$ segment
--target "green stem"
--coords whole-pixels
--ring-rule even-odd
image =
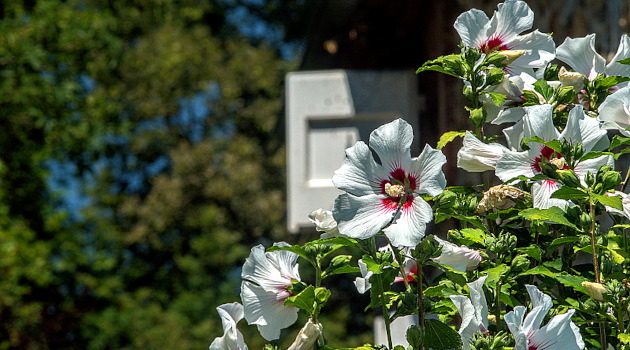
[[[495,320],[497,331],[498,333],[501,329],[501,307],[500,302],[501,286],[501,282],[500,280],[496,282],[495,295],[495,304],[496,302],[495,314],[496,322]]]
[[[425,323],[424,321],[425,317],[424,313],[423,292],[423,277],[422,266],[418,260],[417,262],[418,275],[417,282],[418,308],[419,325],[421,329],[421,334],[425,335]],[[421,343],[418,350],[424,350],[424,345]]]
[[[621,192],[625,192],[625,190],[629,181],[630,181],[630,169],[628,169],[628,170],[625,177],[624,181],[622,183]]]
[[[381,290],[380,296],[381,300],[381,308],[383,319],[385,323],[387,337],[388,341],[388,346],[390,350],[393,346],[392,345],[391,330],[391,323],[388,310],[386,305],[386,301],[384,293],[385,287],[383,284],[383,280],[381,275],[377,273],[376,277],[377,279],[378,289]],[[369,243],[370,255],[374,258],[375,262],[377,258],[376,250],[377,252],[375,236],[374,236],[369,239],[370,245]]]
[[[594,267],[595,281],[597,283],[601,283],[601,279],[600,275],[597,250],[596,243],[596,229],[595,214],[595,210],[594,201],[592,197],[589,200],[589,205],[590,217],[591,221],[590,236],[592,252],[592,259]]]

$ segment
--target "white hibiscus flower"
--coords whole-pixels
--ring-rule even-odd
[[[236,325],[244,316],[244,310],[241,304],[237,302],[220,305],[216,309],[221,318],[224,334],[222,337],[216,337],[209,347],[209,350],[247,350],[248,348],[244,341],[242,333],[238,330]]]
[[[268,340],[278,339],[280,335],[280,330],[293,324],[297,319],[298,308],[291,306],[285,306],[284,302],[291,294],[285,289],[296,281],[300,281],[297,261],[298,255],[288,251],[265,252],[263,245],[253,247],[243,267],[242,274],[241,298],[243,303],[245,318],[249,324],[256,324],[262,336]],[[274,246],[289,246],[282,242],[274,244]]]
[[[615,55],[607,65],[605,58],[604,58],[595,51],[595,33],[582,38],[566,38],[564,42],[557,48],[556,53],[557,58],[570,66],[573,70],[582,74],[592,81],[599,73],[604,73],[608,76],[623,76],[630,77],[630,65],[624,65],[616,61],[630,57],[630,38],[624,34],[621,38],[617,53]]]
[[[483,11],[477,9],[473,9],[463,13],[456,19],[454,26],[466,47],[475,47],[486,53],[503,50],[523,50],[525,53],[509,65],[506,71],[511,74],[518,74],[524,70],[543,67],[555,57],[555,45],[550,35],[542,33],[537,30],[525,35],[518,35],[521,33],[532,28],[534,13],[524,1],[516,0],[508,0],[498,6],[498,11],[489,19]]]
[[[411,158],[410,151],[413,136],[412,127],[401,118],[382,126],[370,134],[370,148],[362,140],[354,146],[346,150],[346,158],[343,164],[333,175],[333,182],[338,189],[348,192],[337,197],[333,212],[340,233],[351,238],[366,239],[378,234],[382,230],[394,246],[416,246],[425,234],[426,224],[431,221],[433,215],[432,208],[419,194],[435,196],[442,192],[446,184],[445,177],[441,169],[446,160],[442,152],[427,145],[418,158]],[[379,162],[374,159],[372,151],[378,156]]]
[[[605,149],[609,143],[605,130],[600,129],[598,120],[585,115],[581,106],[577,106],[570,112],[566,127],[561,134],[553,125],[552,114],[552,106],[548,105],[526,107],[526,115],[523,121],[521,138],[529,139],[536,136],[545,141],[558,140],[565,140],[572,144],[582,144],[585,153],[595,150]],[[520,152],[514,151],[505,151],[496,164],[496,175],[504,182],[521,175],[531,177],[542,172],[541,162],[551,162],[560,169],[569,169],[563,157],[548,146],[534,142],[529,142],[529,150]],[[566,207],[567,201],[550,197],[561,185],[555,181],[547,180],[534,182],[532,187],[533,207],[544,209],[553,206]],[[588,172],[594,173],[603,165],[613,165],[613,158],[607,155],[579,162],[572,169],[582,181]]]
[[[463,246],[457,246],[457,245],[439,238],[435,236],[435,239],[442,247],[441,255],[436,258],[431,259],[440,264],[449,266],[455,270],[462,272],[476,268],[483,259],[479,251]]]
[[[459,332],[463,345],[463,350],[469,350],[472,338],[476,332],[488,333],[488,305],[482,288],[488,276],[483,276],[475,281],[467,284],[469,288],[470,296],[469,298],[462,295],[451,295],[450,297],[462,319]]]
[[[516,344],[513,350],[579,350],[584,349],[585,345],[579,332],[578,328],[570,319],[576,310],[570,309],[566,313],[553,317],[544,327],[540,327],[543,320],[552,306],[552,301],[550,296],[543,293],[536,287],[532,285],[525,285],[530,296],[532,307],[531,311],[525,316],[527,309],[523,306],[516,306],[513,311],[506,314],[504,318],[515,340]]]
[[[599,119],[604,123],[602,127],[608,129],[617,129],[624,135],[630,137],[630,131],[625,130],[630,128],[630,86],[626,86],[609,95],[599,108]]]
[[[360,270],[361,277],[356,277],[354,283],[357,289],[360,294],[364,294],[366,292],[371,289],[371,284],[369,280],[373,274],[373,272],[368,270],[367,266],[362,259],[358,259],[358,266]]]

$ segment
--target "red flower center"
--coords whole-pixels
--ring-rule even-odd
[[[380,184],[381,194],[386,196],[381,200],[384,206],[389,209],[397,209],[403,199],[402,209],[408,208],[413,203],[413,191],[417,189],[417,181],[415,176],[411,174],[407,174],[403,169],[398,168],[390,172],[390,177],[381,181]]]
[[[478,47],[481,51],[487,54],[496,51],[509,50],[509,47],[502,42],[504,41],[500,38],[496,37],[490,39],[486,42],[482,44]]]
[[[540,157],[536,157],[533,161],[531,165],[534,170],[538,173],[542,172],[542,169],[540,165],[541,162],[552,162],[561,169],[569,169],[569,166],[557,160],[563,160],[562,155],[558,153],[549,147],[544,145],[541,151]]]

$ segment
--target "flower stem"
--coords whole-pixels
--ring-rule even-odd
[[[596,243],[596,234],[595,213],[594,202],[593,198],[589,198],[589,205],[590,217],[591,221],[590,236],[592,252],[592,257],[595,280],[596,283],[601,283],[601,279],[600,275],[597,250]]]
[[[625,178],[621,185],[622,185],[620,192],[625,192],[625,190],[629,181],[630,181],[630,170],[629,168],[626,174]]]
[[[421,334],[424,335],[425,327],[424,319],[425,317],[424,313],[423,292],[423,275],[422,266],[418,260],[417,262],[418,269],[417,276],[418,274],[417,280],[417,284],[418,306],[418,317],[419,325],[421,330]],[[421,343],[418,350],[424,350],[424,345]]]

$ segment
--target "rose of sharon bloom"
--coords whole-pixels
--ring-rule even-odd
[[[334,219],[332,212],[320,208],[315,210],[309,214],[309,220],[316,225],[316,231],[323,232],[320,236],[321,239],[324,239],[336,237],[340,235],[337,227],[337,223]]]
[[[485,53],[506,50],[523,50],[525,53],[505,68],[507,72],[517,74],[526,69],[538,68],[543,67],[555,57],[555,45],[550,35],[541,33],[537,30],[525,35],[518,35],[521,33],[532,28],[534,13],[524,1],[508,0],[498,5],[498,9],[490,19],[482,10],[473,9],[463,13],[456,19],[454,26],[461,38],[465,46],[478,48]]]
[[[285,289],[296,281],[300,281],[297,261],[298,255],[288,251],[265,252],[263,245],[254,246],[243,267],[242,274],[241,297],[244,308],[245,318],[249,324],[256,324],[262,336],[267,340],[279,339],[280,330],[293,324],[297,319],[298,308],[291,306],[285,306],[284,302],[291,294]],[[289,246],[285,242],[275,243],[274,246]]]
[[[558,140],[564,140],[573,145],[582,144],[584,153],[606,149],[609,143],[605,129],[601,129],[598,121],[594,118],[585,115],[581,106],[576,106],[570,111],[567,123],[562,133],[557,130],[553,124],[551,104],[526,107],[526,115],[523,121],[522,139],[528,139],[536,136],[545,141]],[[536,142],[530,142],[528,151],[517,152],[506,150],[496,164],[496,175],[504,182],[521,175],[530,178],[542,172],[542,163],[548,162],[554,165],[559,169],[569,169],[569,165],[565,161],[563,156],[547,146]],[[551,198],[552,194],[560,187],[560,183],[550,180],[544,180],[533,183],[532,187],[533,207],[543,209],[550,208],[551,206],[566,207],[569,202],[559,199]],[[613,166],[613,158],[607,154],[599,157],[578,162],[572,169],[582,181],[588,172],[596,173],[600,166],[607,165]]]
[[[607,65],[605,58],[598,54],[595,50],[595,33],[582,38],[566,38],[564,42],[557,48],[556,52],[557,58],[570,66],[573,70],[582,74],[592,81],[599,73],[604,73],[608,76],[630,76],[630,66],[619,63],[616,61],[630,57],[630,38],[624,34],[621,38],[617,52]]]
[[[604,122],[603,128],[608,129],[617,129],[625,136],[630,136],[630,131],[625,130],[630,128],[630,86],[626,86],[609,95],[599,108],[599,119]]]
[[[470,292],[470,297],[468,298],[462,295],[451,295],[450,297],[462,319],[459,331],[463,346],[462,350],[469,350],[472,339],[476,332],[488,333],[488,308],[486,299],[482,288],[488,276],[483,276],[477,280],[467,284]]]
[[[467,270],[471,270],[477,267],[479,263],[483,260],[479,251],[463,246],[458,246],[450,242],[441,239],[435,236],[435,240],[443,247],[439,257],[431,259],[440,264],[449,266],[457,271],[465,272]]]
[[[554,317],[542,328],[540,326],[546,315],[552,306],[552,301],[550,296],[543,293],[536,287],[532,285],[525,285],[530,296],[532,307],[531,311],[526,315],[527,309],[523,306],[517,306],[510,312],[505,315],[505,320],[515,340],[515,345],[514,350],[579,350],[584,349],[585,345],[579,332],[578,327],[570,320],[575,311],[573,308],[565,313]]]
[[[494,170],[496,167],[496,163],[503,154],[503,150],[508,150],[505,146],[495,143],[486,144],[478,139],[467,130],[463,140],[463,146],[459,151],[457,157],[457,166],[469,172],[481,172],[489,170]]]
[[[221,318],[224,334],[222,337],[216,337],[209,347],[209,350],[247,350],[248,348],[244,341],[242,333],[237,328],[237,324],[244,316],[243,306],[237,302],[220,305],[216,309]]]
[[[425,234],[426,224],[432,220],[433,212],[430,206],[419,194],[435,196],[442,192],[446,184],[445,177],[441,169],[446,160],[442,152],[427,145],[417,158],[411,158],[410,151],[413,135],[411,126],[401,118],[382,126],[370,133],[370,148],[362,140],[346,150],[346,158],[342,165],[333,175],[333,182],[336,187],[347,193],[338,196],[335,202],[333,213],[340,233],[351,238],[366,239],[378,234],[382,230],[394,246],[416,246]],[[374,159],[372,151],[378,156],[379,162]]]

